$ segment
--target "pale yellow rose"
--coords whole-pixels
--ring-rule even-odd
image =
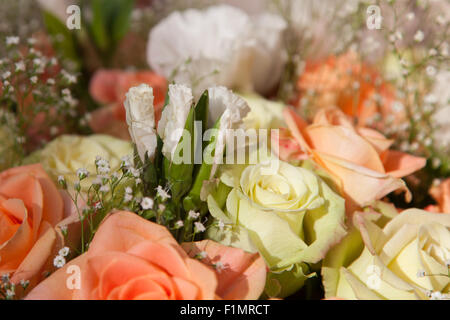
[[[450,299],[450,285],[449,265],[450,261],[450,215],[436,214],[417,209],[410,209],[396,215],[383,226],[372,218],[375,213],[359,213],[355,215],[355,223],[360,232],[356,228],[336,247],[330,251],[324,261],[322,271],[326,297],[337,297],[347,299],[360,299],[369,300],[380,299],[399,300],[422,299]]]
[[[232,166],[221,174],[221,184],[231,189],[226,199],[225,208],[222,208],[223,196],[213,195],[208,196],[208,206],[211,213],[218,223],[212,224],[207,236],[225,245],[238,247],[250,252],[259,252],[272,272],[269,275],[269,287],[278,282],[278,292],[273,288],[267,288],[278,296],[284,297],[296,292],[313,271],[308,265],[317,263],[322,260],[328,250],[346,234],[344,223],[345,216],[344,199],[338,195],[318,176],[310,170],[293,166],[285,162],[272,161],[269,166],[262,164],[243,166]]]
[[[120,168],[123,156],[133,156],[133,148],[132,143],[105,135],[78,136],[72,135],[65,135],[59,137],[40,150],[31,155],[26,161],[28,163],[41,163],[46,172],[56,181],[58,181],[58,177],[63,176],[69,185],[73,185],[78,180],[77,173],[78,169],[83,168],[89,171],[90,175],[87,179],[83,180],[81,184],[82,189],[89,187],[96,176],[96,168],[95,161],[98,156],[108,161],[112,172]]]

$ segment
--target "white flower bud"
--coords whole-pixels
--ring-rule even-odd
[[[126,111],[126,118],[130,134],[137,148],[141,160],[144,161],[146,152],[151,160],[154,158],[157,145],[157,139],[155,131],[154,104],[153,106],[154,98],[153,89],[145,84],[141,84],[140,86],[134,87],[129,90],[126,96],[126,100],[124,104]]]
[[[232,129],[238,129],[243,127],[243,120],[251,110],[246,101],[245,101],[240,97],[236,95],[230,90],[224,87],[215,87],[209,89],[209,124],[212,128],[216,120],[220,118],[220,123],[213,163],[214,165],[210,176],[214,175],[221,158],[222,159],[225,148],[227,130]]]
[[[175,152],[184,130],[188,116],[194,100],[191,89],[183,85],[169,85],[169,103],[163,110],[161,118],[159,122],[157,131],[163,142],[163,147],[162,151],[167,159],[172,160]]]

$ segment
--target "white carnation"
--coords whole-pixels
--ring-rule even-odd
[[[157,139],[155,129],[154,107],[153,105],[154,97],[152,88],[145,84],[140,84],[142,85],[130,89],[126,95],[126,99],[124,104],[126,111],[126,119],[132,139],[136,145],[141,160],[144,161],[146,152],[151,160],[154,158],[157,145]]]
[[[158,124],[158,133],[163,141],[163,146],[162,153],[170,160],[172,160],[178,144],[183,134],[186,122],[188,116],[194,100],[191,89],[183,85],[169,85],[169,103],[164,109],[160,120]]]
[[[245,91],[254,89],[261,93],[265,93],[273,88],[279,80],[285,61],[282,43],[283,32],[286,28],[286,24],[281,17],[269,14],[250,16],[240,9],[225,5],[211,6],[204,10],[189,9],[183,12],[174,12],[152,29],[149,40],[147,54],[149,63],[155,71],[169,78],[173,76],[176,82],[186,84],[192,87],[197,98],[207,88],[216,85],[220,85]]]

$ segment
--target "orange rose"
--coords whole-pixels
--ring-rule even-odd
[[[0,274],[10,273],[12,282],[16,283],[21,280],[30,280],[31,286],[41,279],[43,271],[51,269],[53,254],[57,248],[58,238],[54,227],[63,220],[65,213],[70,210],[64,210],[66,202],[52,181],[39,164],[8,169],[0,174]]]
[[[437,186],[430,188],[430,195],[434,198],[438,205],[432,205],[427,207],[426,210],[437,213],[450,213],[450,178],[444,181]]]
[[[200,299],[226,298],[231,299],[258,299],[263,290],[266,274],[265,264],[259,255],[246,253],[239,249],[225,247],[210,241],[183,245],[192,256],[201,251],[206,252],[205,264],[196,259],[190,258],[165,227],[148,221],[131,212],[118,212],[113,214],[103,222],[90,245],[88,252],[75,259],[41,283],[28,295],[26,299],[108,299],[119,300]],[[80,289],[67,289],[66,282],[68,276],[66,272],[67,268],[76,265],[81,269]],[[210,263],[222,262],[223,268],[212,268]]]
[[[398,151],[388,150],[394,141],[386,139],[381,133],[374,130],[362,127],[354,127],[348,117],[340,110],[336,108],[328,108],[320,110],[315,117],[313,123],[309,125],[293,111],[287,108],[284,112],[285,121],[290,131],[282,130],[280,136],[273,136],[273,140],[278,140],[280,148],[279,154],[282,159],[290,162],[289,156],[293,155],[295,159],[299,159],[303,155],[309,157],[329,173],[347,200],[347,205],[354,205],[363,206],[383,197],[394,190],[403,189],[407,192],[408,199],[410,195],[405,184],[400,178],[408,175],[424,167],[427,159],[412,156]],[[287,146],[291,150],[283,150]]]
[[[338,57],[332,56],[323,61],[317,62],[308,62],[303,73],[300,77],[297,84],[301,97],[305,96],[307,92],[313,90],[314,94],[312,105],[318,108],[325,108],[331,106],[335,106],[341,109],[347,115],[357,118],[359,125],[363,126],[368,125],[369,122],[378,112],[384,117],[395,114],[392,107],[395,97],[393,88],[388,84],[382,81],[381,77],[375,69],[363,63],[355,52],[351,51]],[[377,96],[381,98],[379,107],[376,101]],[[400,117],[402,113],[398,113],[396,117]]]
[[[154,92],[155,118],[157,122],[160,118],[165,99],[165,95],[167,90],[167,81],[162,77],[150,71],[134,72],[129,72],[117,70],[100,70],[94,76],[90,84],[90,92],[93,98],[100,103],[109,105],[94,112],[90,124],[92,128],[95,132],[109,134],[121,138],[129,138],[125,110],[123,104],[126,94],[131,87],[139,85],[143,83],[147,84],[153,88]]]

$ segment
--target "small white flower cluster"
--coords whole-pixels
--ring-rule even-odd
[[[421,30],[419,30],[415,33],[414,38],[415,41],[420,43],[421,42],[424,40],[425,36],[424,32]]]
[[[140,177],[142,173],[142,169],[134,167],[134,164],[131,158],[131,156],[125,156],[121,158],[121,168],[124,174],[129,175],[134,178],[135,184],[138,185],[142,183],[142,179]]]
[[[148,197],[144,197],[140,203],[143,210],[149,210],[153,209],[154,204],[154,200]]]
[[[206,229],[204,225],[202,225],[204,224],[200,222],[196,222],[195,221],[194,226],[195,233],[202,233],[206,231]]]
[[[71,93],[70,89],[66,88],[62,90],[62,95],[63,101],[65,101],[69,106],[73,108],[73,107],[77,106],[78,102],[78,100],[74,98],[73,97]]]
[[[64,80],[66,80],[69,85],[72,84],[76,84],[77,82],[77,78],[76,76],[71,74],[64,69],[61,70],[61,75],[62,75]]]
[[[126,187],[125,189],[124,200],[123,198],[124,203],[128,203],[132,201],[133,199],[133,189],[130,187]]]
[[[123,156],[121,159],[121,168],[123,168],[127,170],[133,166],[133,164],[131,160],[131,158],[128,154],[127,156]]]
[[[18,45],[20,42],[20,38],[16,36],[10,36],[6,38],[6,45],[9,46]]]
[[[206,229],[203,223],[198,221],[197,221],[195,222],[194,223],[194,232],[197,233],[202,233],[206,231]],[[190,210],[188,213],[188,219],[194,221],[200,218],[200,213],[193,210]]]
[[[99,174],[109,174],[111,170],[110,165],[108,161],[99,156],[97,156],[95,162],[97,170]]]
[[[53,263],[53,265],[57,268],[62,268],[66,263],[66,258],[69,254],[70,253],[70,249],[67,247],[63,247],[63,248],[59,250],[58,255],[54,258]]]
[[[229,267],[225,265],[220,261],[216,262],[218,263],[213,264],[213,266],[216,270],[219,274],[220,273]]]
[[[195,257],[196,259],[201,260],[206,259],[208,255],[207,254],[205,251],[202,251],[198,253]]]
[[[191,209],[188,213],[188,215],[189,219],[196,220],[200,217],[200,213],[198,212],[196,212],[192,210]]]
[[[108,193],[110,190],[110,186],[106,184],[104,185],[102,185],[99,190],[99,192],[104,193]]]
[[[181,220],[179,220],[175,222],[175,229],[182,229],[180,228],[184,227],[184,222]]]
[[[20,62],[15,63],[15,69],[16,73],[22,71],[23,73],[26,69],[25,63],[22,61],[18,61]]]
[[[11,282],[10,275],[9,273],[5,273],[1,275],[0,282],[0,292],[6,300],[11,300],[15,298],[16,294],[16,286],[15,284]],[[29,283],[29,281],[21,281],[20,284],[25,290]]]
[[[161,186],[158,186],[156,189],[157,193],[157,197],[163,202],[164,202],[172,197],[168,194],[168,190],[165,189]]]
[[[77,176],[80,181],[90,176],[88,175],[90,174],[88,170],[84,168],[78,168],[76,172]]]
[[[2,275],[0,282],[0,292],[4,299],[8,300],[12,300],[20,297],[16,297],[18,293],[16,291],[17,287],[16,283],[12,283],[10,277],[10,273],[6,273]],[[20,287],[25,291],[29,285],[31,281],[22,279],[19,282]]]
[[[67,189],[67,183],[65,177],[63,175],[59,175],[57,179],[58,183],[64,190]]]
[[[67,232],[68,230],[67,226],[60,226],[59,228],[64,237],[67,236]]]

